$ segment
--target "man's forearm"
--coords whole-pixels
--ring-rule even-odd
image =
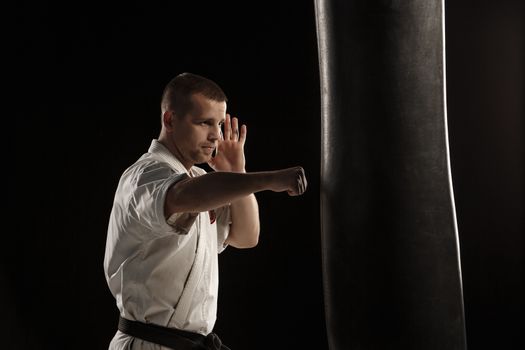
[[[265,190],[272,190],[274,186],[274,180],[275,172],[271,171],[267,172],[242,173],[220,172],[215,172],[206,174],[198,177],[185,179],[175,184],[168,192],[166,199],[166,217],[176,212],[199,212],[211,210],[236,201],[253,193]]]
[[[230,207],[231,211],[231,216],[232,222],[228,238],[226,243],[238,248],[247,248],[254,247],[258,242],[260,228],[258,206],[255,196],[252,194],[232,202]]]

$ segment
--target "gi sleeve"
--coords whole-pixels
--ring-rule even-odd
[[[173,223],[181,223],[181,218],[185,213],[176,213],[166,220],[164,213],[164,209],[166,197],[169,188],[189,176],[185,173],[176,173],[168,167],[155,164],[142,169],[136,178],[136,186],[133,191],[128,204],[128,211],[134,221],[150,229],[151,233],[155,236],[159,236],[176,233],[185,234],[189,232],[189,229],[196,219],[184,221],[185,226],[178,227]]]

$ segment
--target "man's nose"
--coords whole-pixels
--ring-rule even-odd
[[[222,134],[222,131],[220,126],[213,126],[211,130],[209,135],[209,139],[214,141],[219,140]]]

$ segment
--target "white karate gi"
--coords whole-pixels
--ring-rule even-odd
[[[158,140],[153,140],[148,152],[124,172],[118,185],[109,222],[104,263],[104,269],[108,285],[115,298],[121,316],[127,319],[195,332],[206,335],[212,331],[216,318],[218,287],[218,254],[225,248],[224,243],[229,232],[230,216],[229,205],[216,210],[216,221],[209,212],[193,213],[176,213],[166,221],[164,214],[165,196],[170,186],[183,179],[205,174],[204,170],[194,166],[188,171]],[[167,349],[162,346],[136,339],[118,331],[109,346],[109,350],[134,349]]]

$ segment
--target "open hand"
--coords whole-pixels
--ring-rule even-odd
[[[224,125],[224,135],[218,140],[218,144],[215,155],[208,163],[212,169],[216,171],[233,172],[245,172],[245,166],[244,145],[246,140],[247,130],[246,125],[242,125],[239,130],[238,120],[237,118],[233,118],[227,113]]]

